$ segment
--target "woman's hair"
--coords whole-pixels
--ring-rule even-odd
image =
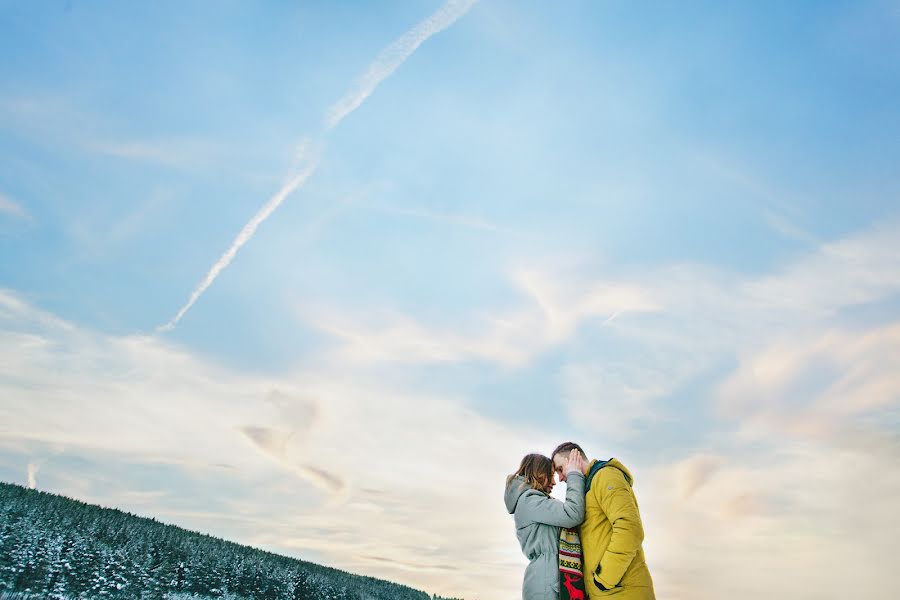
[[[547,484],[552,483],[554,473],[552,461],[546,456],[539,454],[528,454],[523,458],[517,471],[507,477],[507,486],[514,477],[521,476],[525,479],[527,484],[536,489],[543,491]]]

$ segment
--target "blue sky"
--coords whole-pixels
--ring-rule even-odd
[[[285,553],[466,598],[514,599],[523,567],[498,490],[522,454],[576,438],[595,456],[618,456],[635,471],[648,530],[647,553],[660,592],[668,598],[750,597],[760,584],[745,564],[758,564],[786,597],[830,597],[829,568],[853,568],[869,597],[883,597],[900,583],[885,558],[900,521],[884,502],[900,493],[898,432],[900,316],[900,5],[893,1],[840,2],[672,3],[450,1],[358,3],[97,3],[73,1],[0,4],[0,477],[156,517]],[[876,481],[863,525],[838,525],[856,500],[845,490],[844,468]],[[280,192],[284,197],[207,286],[197,288],[244,228]],[[799,556],[790,567],[769,552],[779,545]],[[200,293],[170,330],[164,330],[195,290]]]

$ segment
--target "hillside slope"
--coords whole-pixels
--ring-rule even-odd
[[[0,594],[18,592],[53,598],[169,598],[180,597],[276,600],[433,600],[428,594],[399,584],[357,575],[256,549],[116,510],[88,504],[61,496],[0,482]]]

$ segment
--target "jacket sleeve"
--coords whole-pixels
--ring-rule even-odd
[[[535,494],[525,497],[520,508],[522,519],[529,522],[541,523],[561,527],[574,527],[580,525],[584,519],[585,509],[584,476],[579,472],[570,472],[567,477],[567,485],[566,498],[564,502],[546,496],[542,494]]]
[[[592,487],[591,491],[597,495],[601,507],[612,526],[612,532],[610,542],[600,561],[600,573],[597,578],[608,588],[612,588],[619,584],[625,572],[637,553],[643,541],[644,533],[640,516],[632,488],[621,471],[615,468],[607,468],[601,470]]]

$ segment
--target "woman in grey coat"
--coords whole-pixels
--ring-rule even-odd
[[[559,600],[559,546],[560,528],[580,526],[584,518],[585,510],[584,476],[583,472],[584,460],[576,450],[569,455],[566,498],[564,503],[549,496],[554,484],[553,462],[541,454],[531,454],[524,457],[517,472],[508,477],[505,494],[505,504],[510,514],[514,515],[517,537],[524,554],[530,561],[524,575],[522,600]]]

